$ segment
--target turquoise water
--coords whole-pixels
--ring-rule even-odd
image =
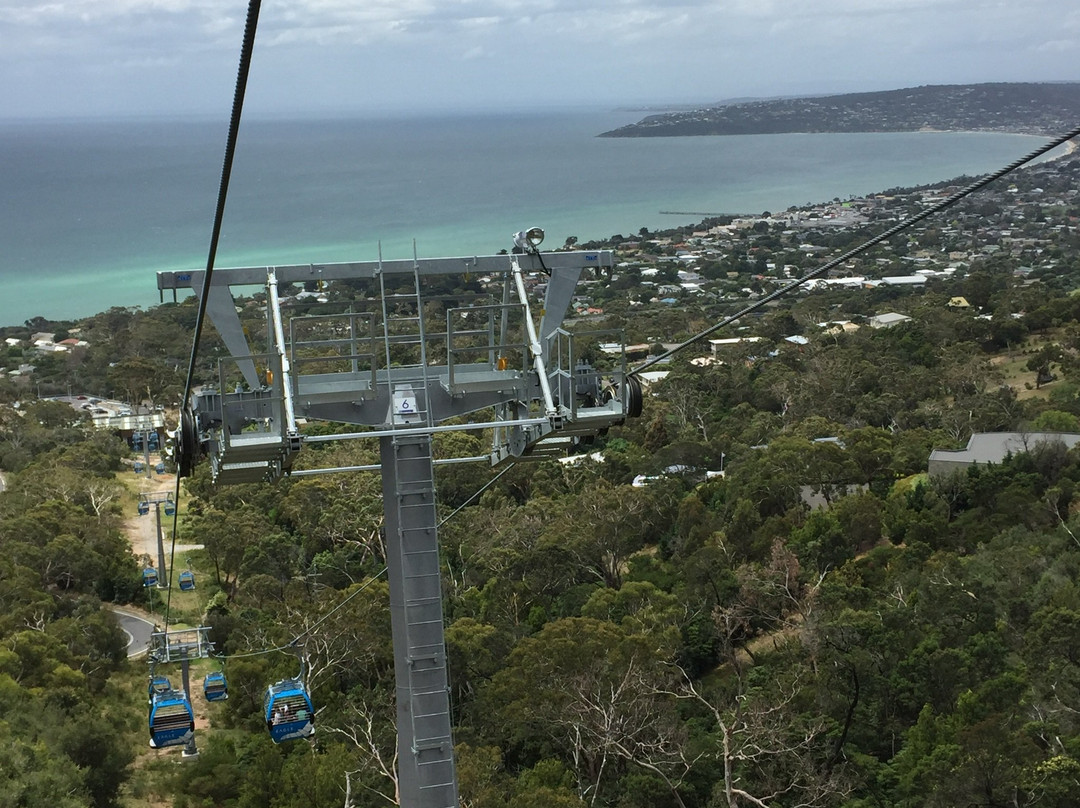
[[[725,213],[758,212],[994,170],[1031,150],[1039,142],[1021,136],[978,134],[778,135],[753,137],[606,139],[595,134],[638,119],[637,113],[564,113],[559,114],[318,121],[244,121],[216,263],[218,267],[373,259],[381,244],[384,258],[412,257],[414,240],[420,257],[485,254],[509,247],[513,232],[532,225],[544,227],[555,247],[572,235],[585,240],[682,224],[702,217],[661,215],[661,210]],[[55,319],[88,315],[115,306],[150,305],[158,302],[155,271],[205,267],[226,133],[225,121],[109,121],[0,123],[0,324],[15,324],[37,315]]]

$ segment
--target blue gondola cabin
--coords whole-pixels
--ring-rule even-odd
[[[150,509],[148,501],[140,501],[138,504],[138,515],[144,515],[148,514]]]
[[[195,589],[195,578],[193,572],[189,570],[183,570],[178,577],[178,583],[181,591],[190,591]]]
[[[203,684],[203,688],[204,696],[208,702],[220,701],[228,698],[227,683],[225,675],[221,672],[211,672],[204,677]]]
[[[154,696],[158,694],[170,692],[173,688],[169,678],[162,676],[151,677],[148,688],[148,700],[152,705]]]
[[[264,703],[264,716],[273,741],[279,743],[289,740],[310,737],[314,732],[314,717],[310,699],[302,683],[296,680],[284,680],[268,687]]]
[[[194,715],[186,695],[182,691],[170,690],[154,694],[151,701],[149,719],[150,745],[153,749],[188,744],[194,737]]]
[[[176,511],[175,503],[171,499],[164,501],[164,511],[167,516],[174,515]]]
[[[142,576],[144,587],[151,587],[157,585],[158,581],[158,576],[156,570],[152,567],[148,567],[143,570]]]

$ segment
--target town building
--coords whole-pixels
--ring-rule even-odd
[[[928,471],[931,476],[943,476],[966,471],[971,465],[983,465],[1002,462],[1007,456],[1029,452],[1042,445],[1060,443],[1070,450],[1080,442],[1080,434],[1048,432],[999,432],[995,433],[976,433],[971,436],[966,449],[957,451],[935,450],[930,453]]]

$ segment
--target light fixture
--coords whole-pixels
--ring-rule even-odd
[[[514,243],[520,249],[526,252],[536,252],[539,245],[543,242],[545,234],[542,228],[536,227],[532,227],[527,230],[518,232],[514,237]]]

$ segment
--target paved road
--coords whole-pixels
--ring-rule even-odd
[[[128,659],[144,655],[147,651],[155,625],[147,619],[125,611],[119,608],[110,606],[109,608],[115,615],[118,623],[129,639],[128,646]]]

